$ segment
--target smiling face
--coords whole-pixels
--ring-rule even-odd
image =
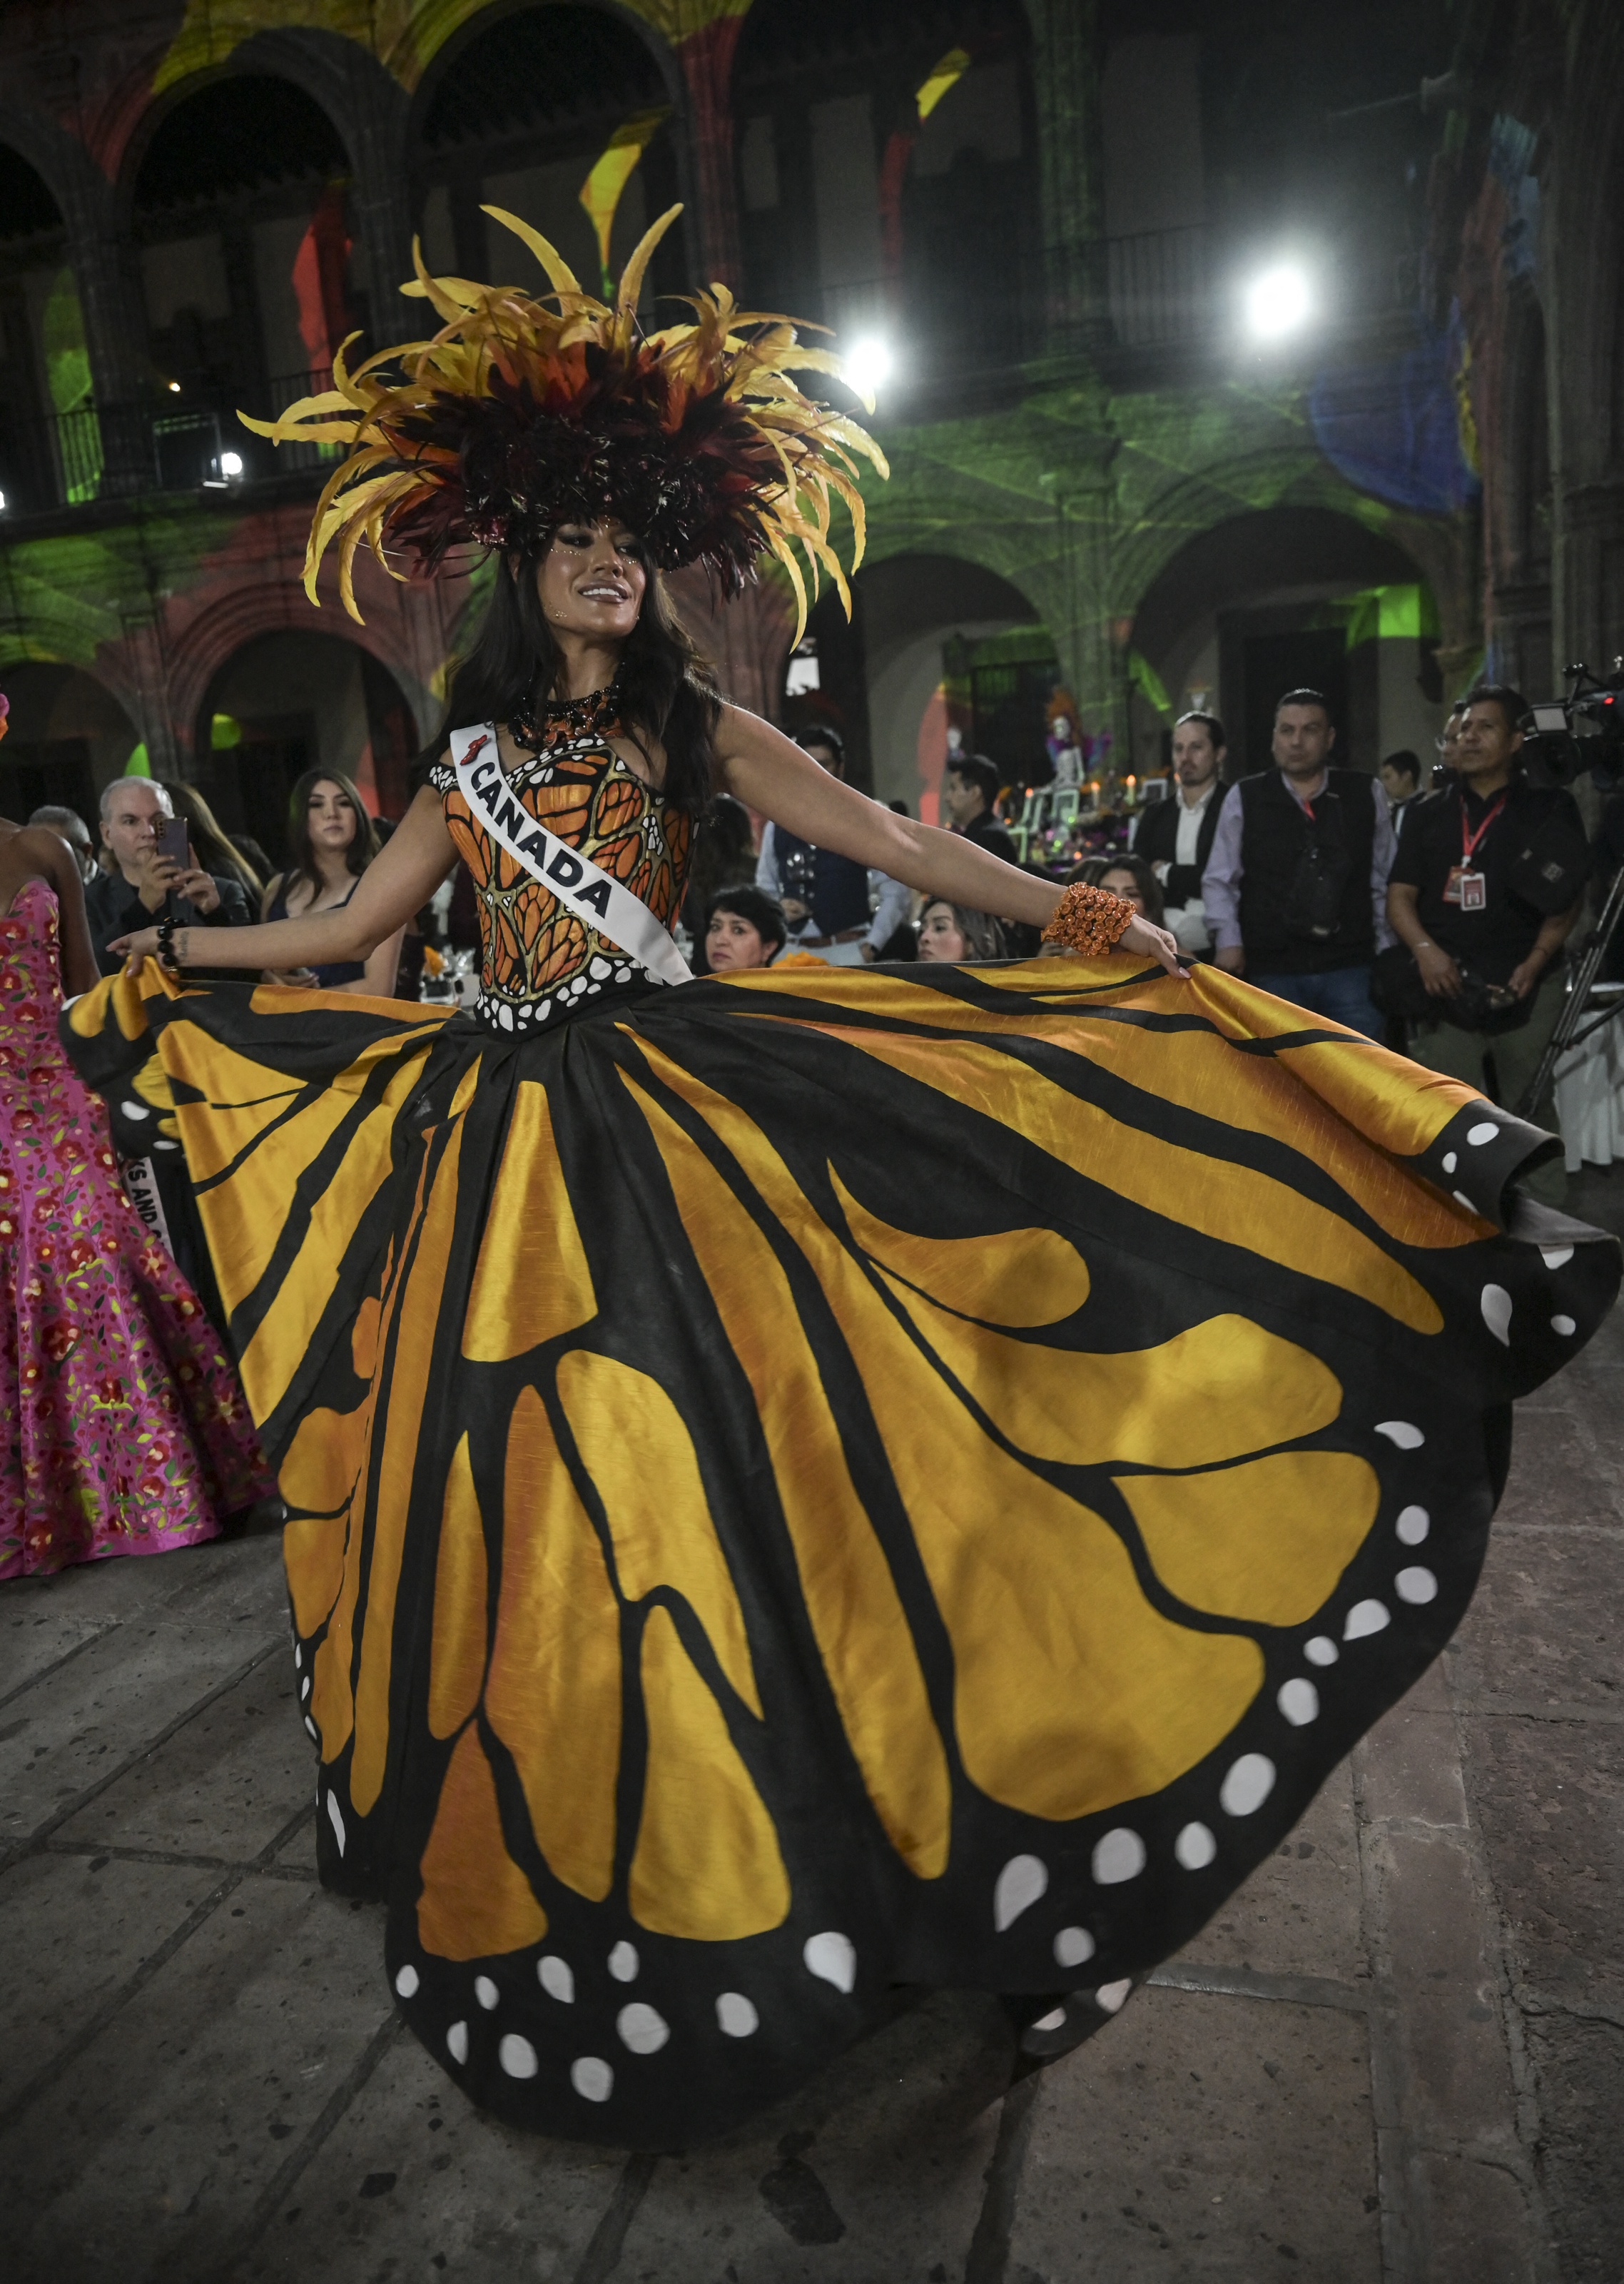
[[[627,639],[636,626],[647,581],[646,558],[639,539],[619,520],[600,520],[591,524],[566,523],[558,528],[537,571],[537,591],[543,613],[555,634],[570,634],[605,642]]]
[[[348,849],[355,839],[357,824],[355,810],[340,787],[331,780],[322,779],[310,789],[307,802],[307,817],[312,849],[319,855],[324,852],[338,855]]]
[[[757,927],[740,914],[720,909],[711,918],[706,935],[706,957],[712,972],[761,967],[769,963],[773,950]]]
[[[964,941],[953,906],[946,903],[936,903],[926,907],[920,922],[918,956],[922,960],[958,964],[965,958]]]

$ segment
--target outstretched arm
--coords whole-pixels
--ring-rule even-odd
[[[175,955],[183,968],[192,958],[207,966],[285,970],[366,959],[428,901],[452,866],[457,852],[445,825],[439,796],[426,787],[419,792],[402,823],[363,874],[347,904],[331,911],[270,923],[207,931],[177,929],[174,940]],[[128,973],[135,974],[144,958],[157,951],[157,930],[143,929],[115,941],[109,949],[126,954]]]
[[[737,707],[723,708],[715,744],[726,790],[799,837],[879,870],[928,896],[1040,927],[1051,918],[1062,891],[1056,886],[1008,864],[960,836],[902,817],[832,777],[773,726]],[[1135,919],[1120,940],[1123,949],[1155,958],[1173,973],[1180,973],[1176,947],[1167,932]]]

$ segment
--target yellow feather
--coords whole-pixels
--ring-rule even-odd
[[[520,239],[535,257],[557,293],[584,299],[579,281],[556,248],[536,231],[512,214],[487,203],[480,209]]]
[[[617,310],[634,319],[646,268],[654,250],[683,210],[680,202],[670,207],[648,228],[634,250],[622,273],[616,298]]]

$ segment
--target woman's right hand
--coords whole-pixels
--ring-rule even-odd
[[[159,946],[159,935],[156,927],[139,930],[110,942],[108,950],[125,957],[124,974],[130,976],[137,975],[147,957],[157,957]]]
[[[1180,980],[1188,980],[1190,971],[1183,965],[1178,945],[1170,932],[1136,915],[1117,942],[1117,949],[1157,959],[1168,973]]]

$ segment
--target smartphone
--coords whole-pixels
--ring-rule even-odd
[[[165,817],[159,825],[155,838],[156,853],[175,862],[183,872],[191,870],[187,820],[183,817]]]

